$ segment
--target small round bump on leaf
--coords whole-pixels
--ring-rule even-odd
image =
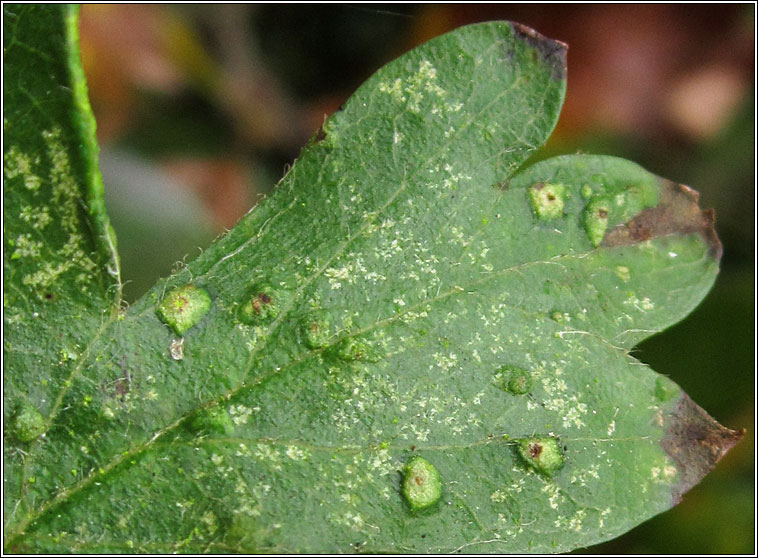
[[[254,285],[248,292],[239,309],[238,315],[241,321],[249,325],[264,325],[269,323],[278,317],[287,298],[283,290],[275,288],[267,284],[263,283]]]
[[[218,406],[214,406],[199,413],[191,422],[191,427],[197,431],[211,431],[228,435],[234,432],[234,425],[232,419],[226,409]]]
[[[418,456],[413,456],[404,467],[404,478],[402,488],[403,494],[412,510],[416,511],[428,508],[435,504],[440,499],[441,493],[441,483],[439,474],[436,468],[428,461]]]
[[[209,294],[203,289],[189,284],[174,289],[167,294],[156,309],[157,315],[163,322],[174,330],[177,335],[182,335],[188,330],[199,323],[202,318],[210,309],[211,301]]]
[[[531,388],[532,381],[531,376],[527,371],[521,370],[517,370],[512,373],[508,383],[508,389],[512,394],[520,395],[528,393]]]
[[[519,440],[517,445],[519,453],[525,462],[535,470],[544,475],[550,477],[563,467],[565,460],[562,447],[556,438],[548,436],[549,437],[531,437]]]
[[[505,390],[517,395],[522,395],[528,393],[532,386],[532,376],[530,372],[518,367],[510,365],[506,365],[499,368],[495,375],[495,384]]]
[[[24,403],[19,408],[14,416],[13,425],[13,431],[17,439],[23,442],[31,442],[45,432],[45,423],[44,419],[37,409],[32,405],[28,403]]]
[[[594,247],[599,246],[605,235],[608,225],[608,221],[611,208],[610,202],[604,198],[594,198],[586,206],[584,212],[584,227],[590,241]]]
[[[567,322],[571,321],[571,317],[569,313],[557,310],[552,312],[551,312],[550,316],[553,321],[560,323]]]
[[[348,337],[340,342],[335,349],[335,354],[340,360],[349,361],[354,361],[377,362],[382,359],[382,354],[380,350],[363,338],[353,337]]]
[[[331,325],[326,312],[318,311],[310,314],[301,321],[300,328],[305,345],[311,349],[318,349],[326,347],[332,338]]]
[[[529,189],[529,194],[537,217],[542,220],[550,220],[557,219],[563,216],[564,203],[564,199],[566,195],[566,189],[563,184],[537,183]]]

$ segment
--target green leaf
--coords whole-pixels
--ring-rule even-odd
[[[102,183],[97,165],[97,148],[84,78],[79,62],[76,8],[69,6],[4,6],[4,293],[4,385],[5,463],[11,473],[5,477],[5,517],[10,525],[29,512],[29,501],[18,498],[32,478],[23,467],[27,443],[46,433],[63,407],[67,390],[81,369],[108,322],[117,314],[120,291],[118,260],[115,250],[115,239],[105,212]]]
[[[711,213],[698,210],[696,193],[613,157],[565,156],[522,169],[527,158],[544,143],[556,123],[565,90],[565,47],[515,23],[493,22],[464,27],[429,42],[382,68],[323,126],[270,196],[186,268],[159,284],[125,312],[120,311],[117,269],[97,176],[92,126],[77,60],[73,10],[64,6],[6,6],[6,251],[5,421],[24,420],[5,434],[5,550],[12,552],[480,552],[558,552],[612,538],[675,504],[740,437],[714,422],[674,384],[630,356],[634,344],[684,317],[713,284],[721,252]],[[76,261],[41,287],[23,279],[42,267]],[[76,232],[86,245],[78,259],[63,259],[65,239]],[[39,216],[61,181],[72,185],[48,211],[50,221],[42,228]],[[71,170],[61,175],[54,168],[65,157]],[[50,129],[63,147],[47,146]],[[39,241],[36,252],[20,237]]]

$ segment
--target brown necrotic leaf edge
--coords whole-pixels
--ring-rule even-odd
[[[698,206],[699,194],[691,188],[660,178],[661,184],[659,202],[657,206],[642,211],[628,222],[615,227],[606,234],[602,242],[603,246],[616,246],[640,243],[655,237],[673,234],[700,234],[709,247],[709,255],[718,262],[722,255],[722,246],[715,231],[715,214],[712,209],[702,210]]]
[[[679,479],[672,489],[672,503],[675,505],[681,501],[682,496],[714,468],[717,462],[743,437],[745,430],[735,431],[721,425],[711,417],[687,395],[684,393],[666,422],[666,433],[661,442],[664,451],[675,461],[679,474]]]
[[[566,80],[567,69],[566,56],[568,48],[567,44],[557,40],[550,39],[542,35],[533,29],[522,24],[511,22],[512,27],[517,37],[535,49],[537,53],[547,65],[552,68],[552,77],[556,80]]]
[[[676,463],[680,478],[672,489],[672,505],[679,503],[685,493],[698,483],[714,468],[716,464],[744,435],[745,430],[737,431],[724,427],[711,417],[684,393],[666,422],[666,433],[661,442],[663,449]],[[602,245],[607,247],[635,244],[657,237],[675,234],[700,234],[708,247],[708,255],[717,261],[721,259],[723,249],[714,228],[715,214],[712,209],[702,210],[698,206],[699,194],[691,188],[660,178],[659,202],[657,206],[642,211],[628,222],[614,227],[604,237]]]

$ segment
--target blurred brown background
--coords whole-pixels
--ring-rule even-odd
[[[433,5],[84,5],[81,10],[81,45],[92,105],[97,119],[107,203],[119,241],[126,298],[134,300],[180,261],[194,258],[219,232],[231,227],[272,186],[320,124],[378,67],[420,43],[463,24],[495,19],[515,20],[569,44],[568,92],[560,122],[543,156],[581,151],[629,157],[656,174],[690,185],[701,192],[701,206],[716,208],[717,228],[725,247],[721,274],[711,294],[687,320],[641,345],[635,355],[678,382],[695,400],[728,427],[749,429],[744,439],[678,507],[646,523],[617,540],[582,551],[594,553],[754,553],[755,513],[754,405],[755,97],[755,5],[745,4],[547,5],[543,4]]]

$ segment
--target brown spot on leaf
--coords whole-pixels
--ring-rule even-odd
[[[130,383],[128,375],[125,375],[115,380],[114,385],[115,393],[123,399],[129,393],[130,387]]]
[[[661,185],[659,193],[659,202],[656,207],[645,209],[628,222],[617,226],[607,232],[602,242],[602,246],[615,246],[639,243],[656,237],[674,234],[700,234],[709,247],[709,255],[716,260],[720,260],[722,253],[722,246],[714,229],[715,215],[713,209],[701,210],[698,205],[699,194],[691,188],[661,178]]]
[[[552,77],[557,80],[565,80],[567,71],[566,56],[568,45],[560,41],[550,39],[544,36],[532,29],[522,24],[511,22],[515,35],[524,42],[535,49],[535,53],[547,64],[552,68]]]
[[[271,303],[271,297],[264,293],[260,293],[252,300],[252,305],[253,309],[256,314],[260,314],[263,306],[267,305]]]
[[[133,373],[126,361],[126,357],[122,357],[119,361],[120,375],[114,379],[107,379],[102,382],[100,386],[101,391],[108,399],[117,399],[124,401],[133,388],[138,386]]]
[[[671,416],[667,418],[666,433],[661,444],[666,453],[675,461],[679,474],[679,480],[672,490],[672,497],[674,505],[680,501],[683,494],[698,483],[715,465],[742,437],[745,431],[735,431],[722,426],[686,395],[685,393],[675,407]]]
[[[529,453],[531,457],[535,459],[539,457],[542,452],[543,447],[539,444],[531,444],[529,447]]]

